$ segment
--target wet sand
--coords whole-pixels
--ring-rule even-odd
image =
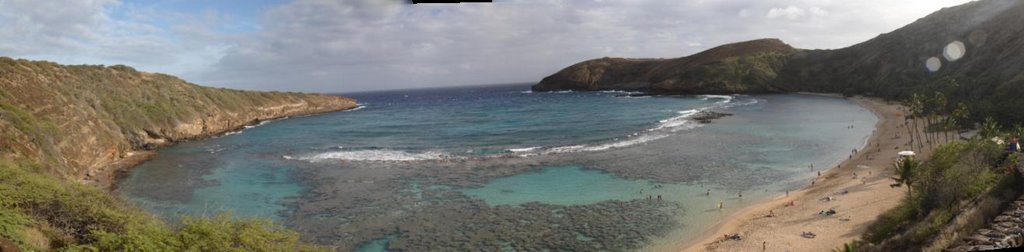
[[[748,207],[738,211],[712,229],[680,249],[685,251],[831,251],[854,239],[859,239],[869,225],[881,214],[897,205],[905,196],[906,187],[891,188],[892,163],[896,160],[898,151],[910,149],[908,131],[904,124],[904,112],[899,105],[887,103],[878,99],[857,97],[852,100],[875,113],[879,118],[875,131],[864,147],[838,167],[822,172],[821,177],[816,177],[813,187],[810,180],[804,188]],[[926,146],[924,152],[918,151],[918,159],[926,159],[931,150]],[[726,240],[723,235],[739,233],[741,240]],[[820,211],[834,209],[837,213],[831,216],[819,215]],[[805,238],[800,235],[805,231],[816,233],[816,238]],[[792,201],[794,206],[785,206]],[[771,212],[775,217],[767,217]]]

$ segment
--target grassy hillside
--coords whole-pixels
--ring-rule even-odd
[[[794,54],[780,74],[777,82],[804,91],[862,94],[900,100],[907,99],[913,94],[930,94],[938,90],[950,99],[948,104],[966,103],[974,115],[973,120],[979,122],[989,115],[1007,126],[1024,122],[1024,115],[1008,108],[1020,108],[1024,103],[1020,98],[1024,93],[1024,37],[1024,16],[1024,1],[1008,0],[982,0],[940,10],[904,27],[850,47],[834,50],[809,50]],[[962,58],[950,60],[944,56],[945,47],[957,42],[962,43],[965,50]],[[925,62],[932,57],[939,59],[942,67],[932,73],[925,66]]]
[[[119,251],[290,251],[310,248],[297,242],[297,234],[261,220],[232,221],[225,217],[192,219],[177,227],[171,227],[103,190],[86,184],[109,185],[112,174],[140,152],[181,141],[212,136],[265,120],[283,117],[348,109],[357,106],[353,100],[335,96],[274,92],[255,92],[202,87],[168,75],[139,72],[127,66],[67,66],[49,62],[21,60],[0,57],[0,246],[14,244],[24,250],[46,250],[53,249]]]
[[[150,149],[178,141],[206,137],[232,130],[263,120],[288,116],[339,110],[355,107],[355,102],[350,99],[333,96],[275,92],[251,92],[227,89],[201,87],[168,75],[139,72],[127,66],[66,66],[48,62],[20,60],[0,57],[0,156],[24,156],[39,162],[46,171],[64,178],[87,179],[91,174],[127,157],[132,151]]]
[[[605,58],[585,61],[566,68],[551,76],[545,78],[532,89],[536,91],[567,90],[641,90],[662,93],[699,93],[703,94],[722,93],[778,92],[782,91],[769,82],[777,78],[777,73],[790,55],[797,51],[778,39],[763,39],[724,45],[690,56],[672,59],[635,59]]]

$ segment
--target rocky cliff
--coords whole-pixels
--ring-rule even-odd
[[[1020,68],[1024,63],[1024,25],[1024,1],[1008,0],[982,0],[940,10],[894,31],[846,48],[831,50],[796,50],[778,40],[758,40],[722,46],[687,57],[663,60],[631,60],[607,58],[586,61],[573,65],[545,78],[532,88],[538,91],[561,90],[602,90],[615,89],[640,90],[661,93],[745,93],[803,91],[865,94],[892,98],[905,97],[911,93],[941,91],[953,93],[970,100],[984,100],[996,94],[1024,95],[1024,73]],[[975,110],[983,110],[996,105],[978,103]],[[936,69],[929,70],[926,63],[930,60],[938,64]]]
[[[33,166],[63,178],[91,183],[109,181],[111,168],[126,160],[137,159],[140,152],[177,142],[213,136],[266,120],[284,117],[342,110],[356,107],[355,101],[347,98],[325,95],[275,92],[253,92],[197,86],[169,75],[140,72],[125,66],[69,66],[39,61],[17,60],[0,57],[0,157],[7,159],[25,157],[36,162]]]

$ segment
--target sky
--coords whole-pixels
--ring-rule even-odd
[[[846,47],[899,28],[941,8],[963,4],[969,0],[519,0],[497,0],[489,4],[408,4],[400,0],[81,0],[0,0],[0,56],[53,61],[64,64],[124,64],[145,71],[173,74],[196,84],[237,89],[318,92],[326,93],[507,83],[533,83],[576,62],[600,57],[671,58],[689,55],[722,44],[762,38],[778,38],[800,49],[830,49]]]

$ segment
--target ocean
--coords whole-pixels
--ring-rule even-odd
[[[878,119],[869,111],[846,99],[811,95],[731,95],[653,96],[621,91],[585,92],[530,92],[526,84],[344,94],[358,100],[361,107],[348,111],[266,122],[216,138],[184,143],[161,150],[158,156],[132,170],[118,185],[117,192],[172,222],[183,214],[208,216],[227,211],[238,217],[268,217],[302,233],[305,240],[346,250],[374,251],[399,250],[654,250],[677,247],[743,206],[807,185],[816,172],[833,167],[866,142]],[[731,114],[704,124],[695,119],[703,110]]]

